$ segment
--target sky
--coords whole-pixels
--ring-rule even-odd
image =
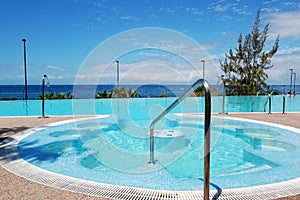
[[[268,84],[286,85],[290,84],[290,69],[300,72],[300,6],[300,1],[286,0],[264,0],[260,1],[236,0],[191,0],[185,1],[173,0],[76,0],[0,0],[0,85],[24,85],[24,56],[22,39],[26,37],[26,51],[28,84],[40,84],[43,75],[47,74],[50,84],[116,84],[116,60],[120,61],[120,84],[139,84],[152,83],[173,84],[190,83],[203,76],[202,71],[205,67],[205,76],[211,84],[215,84],[222,73],[220,69],[219,60],[224,60],[225,56],[229,49],[237,47],[237,40],[240,33],[244,36],[251,32],[257,11],[261,10],[261,23],[262,27],[270,22],[269,35],[266,43],[265,50],[270,50],[277,36],[280,34],[279,49],[272,59],[273,68],[267,71],[269,75]]]

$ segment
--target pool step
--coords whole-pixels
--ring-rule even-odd
[[[233,169],[227,170],[228,172],[224,174],[219,175],[221,176],[236,175],[240,174],[251,173],[260,171],[265,170],[272,168],[272,167],[266,164],[260,165],[259,166],[254,164],[250,162],[247,162],[247,163],[237,166],[231,168]]]
[[[239,166],[235,169],[231,171],[235,174],[237,174],[250,173],[259,171],[268,169],[272,168],[272,167],[266,164],[260,165],[256,165],[250,162],[248,162],[241,166]]]

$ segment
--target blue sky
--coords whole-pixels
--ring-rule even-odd
[[[47,74],[51,84],[73,84],[80,77],[90,78],[88,74],[78,74],[81,68],[93,49],[116,34],[133,29],[147,27],[157,27],[169,29],[185,35],[200,44],[207,52],[207,57],[200,59],[195,65],[201,69],[201,59],[206,59],[207,77],[216,77],[220,74],[218,61],[224,59],[224,54],[228,52],[230,47],[234,48],[239,34],[245,35],[250,32],[258,9],[261,9],[261,15],[262,25],[270,23],[269,37],[267,41],[266,50],[269,50],[278,34],[280,35],[279,51],[273,58],[274,67],[269,71],[269,84],[289,84],[290,78],[290,68],[300,72],[300,22],[300,1],[284,0],[247,1],[243,0],[190,1],[172,0],[159,1],[141,0],[117,0],[111,1],[103,0],[2,0],[0,4],[1,50],[0,57],[0,85],[7,84],[13,84],[20,85],[24,84],[23,51],[22,38],[26,38],[27,58],[28,84],[40,84],[43,74]],[[139,73],[153,73],[143,69],[132,74],[128,74],[132,67],[148,61],[159,63],[158,59],[151,56],[141,56],[133,58],[136,54],[132,52],[126,56],[119,54],[121,71],[127,74],[127,78]],[[114,82],[115,70],[107,70],[106,76]],[[176,72],[181,73],[180,69],[172,60],[173,67]],[[166,68],[166,73],[162,70],[160,79],[165,79],[168,73]],[[182,71],[183,76],[194,73],[191,68],[189,73]],[[97,63],[94,67],[102,65],[108,66],[110,63]],[[160,54],[160,58],[165,56],[169,52]],[[160,66],[154,66],[153,69],[160,70]],[[122,75],[120,80],[124,79],[123,83],[127,83]],[[197,77],[191,76],[191,82]],[[216,80],[211,80],[211,84],[215,84]],[[151,49],[148,54],[154,53]],[[176,45],[175,37],[169,40],[174,40]],[[116,44],[113,48],[118,48]]]

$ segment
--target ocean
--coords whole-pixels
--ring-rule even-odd
[[[96,93],[101,92],[105,90],[108,92],[113,89],[116,85],[100,85],[96,86],[92,85],[76,85],[74,88],[74,85],[52,85],[49,87],[45,87],[45,93],[55,92],[56,93],[63,93],[67,94],[69,92],[74,95],[79,99],[87,99],[94,98]],[[137,90],[137,93],[142,97],[154,97],[162,94],[167,92],[168,97],[173,97],[181,95],[189,86],[185,85],[172,85],[168,86],[160,85],[144,85],[140,86],[134,85],[125,85],[121,87]],[[25,99],[25,85],[0,85],[0,99],[7,98],[14,98],[18,100],[22,100]],[[28,85],[28,100],[37,100],[42,93],[42,85]]]
[[[96,93],[101,92],[105,90],[109,91],[113,89],[116,85],[100,85],[96,86],[92,85],[77,85],[75,88],[74,85],[50,85],[50,87],[45,87],[45,92],[48,93],[52,92],[59,93],[63,93],[67,94],[69,92],[74,95],[79,99],[87,99],[94,98]],[[153,97],[158,96],[166,92],[168,97],[174,97],[179,96],[184,93],[184,91],[190,86],[186,85],[143,85],[139,86],[135,85],[124,85],[119,87],[124,87],[136,90],[140,97]],[[0,99],[7,98],[13,98],[19,100],[25,99],[25,89],[24,85],[0,85]],[[28,85],[28,100],[37,100],[42,93],[42,85]],[[272,88],[281,92],[287,93],[290,89],[290,85],[271,85]],[[300,85],[296,85],[295,90],[300,92]],[[294,90],[294,86],[292,86],[292,93]],[[213,88],[217,88],[217,86],[212,86]]]

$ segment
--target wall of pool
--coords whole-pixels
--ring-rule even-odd
[[[83,115],[106,114],[115,113],[117,107],[127,107],[133,111],[138,110],[137,114],[143,111],[148,112],[149,109],[155,105],[165,108],[173,102],[177,98],[173,97],[167,98],[141,98],[119,99],[86,99],[64,100],[45,100],[45,114],[49,116],[58,115]],[[225,99],[225,112],[231,113],[234,112],[269,112],[268,96],[227,96]],[[40,116],[42,112],[42,100],[30,100],[26,101],[20,100],[15,101],[0,101],[0,116]],[[186,98],[177,108],[172,111],[173,113],[184,112],[203,112],[204,98],[202,97]],[[300,100],[299,96],[285,96],[285,112],[300,112]],[[281,95],[271,96],[271,112],[283,112],[283,98]],[[218,113],[222,112],[223,96],[212,96],[212,113]],[[195,111],[195,107],[191,106],[191,102],[199,104]]]

